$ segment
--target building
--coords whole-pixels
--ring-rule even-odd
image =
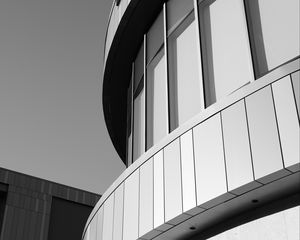
[[[94,206],[100,197],[99,195],[41,179],[12,171],[6,169],[0,168],[0,239],[5,240],[80,240],[85,223]]]
[[[299,41],[299,0],[168,0],[119,0],[114,1],[109,19],[105,45],[103,84],[103,105],[106,124],[114,146],[127,168],[104,194],[90,215],[82,235],[83,240],[191,239],[299,239],[300,174],[299,155]]]

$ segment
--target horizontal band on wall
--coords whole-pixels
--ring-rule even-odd
[[[272,186],[272,182],[296,174],[299,170],[299,121],[297,93],[294,86],[298,75],[300,61],[297,59],[276,69],[263,77],[233,93],[224,100],[211,106],[181,126],[144,154],[127,169],[120,176],[105,193],[94,209],[88,220],[85,231],[94,217],[104,211],[103,221],[105,222],[106,201],[114,201],[114,208],[124,209],[126,225],[122,233],[130,239],[135,238],[151,239],[155,236],[160,234],[194,216],[200,215],[208,210],[227,202],[235,201],[237,197],[247,193],[249,198],[256,197],[250,194],[260,190],[265,186]],[[285,181],[286,189],[295,183],[295,180]],[[153,194],[160,197],[141,203],[139,199],[152,199]],[[124,195],[114,193],[118,188]],[[145,188],[153,189],[153,191],[140,191]],[[113,221],[108,228],[113,230]],[[145,221],[149,216],[153,221]],[[118,225],[123,219],[117,219]],[[184,173],[192,170],[190,175]],[[239,153],[234,149],[237,145]],[[243,162],[240,167],[239,158]],[[118,228],[118,234],[123,230]],[[176,160],[176,164],[169,164]]]

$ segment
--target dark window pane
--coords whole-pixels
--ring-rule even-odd
[[[167,15],[168,31],[171,31],[178,26],[183,19],[193,10],[193,0],[184,0],[186,1],[180,0],[171,0],[167,2]]]
[[[147,64],[150,62],[157,53],[162,46],[163,44],[164,34],[163,25],[164,27],[163,20],[163,13],[162,10],[147,33]]]

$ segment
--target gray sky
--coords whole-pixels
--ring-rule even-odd
[[[125,168],[112,145],[105,126],[102,109],[102,71],[103,47],[105,31],[112,0],[0,0],[0,167],[6,168],[102,194]]]

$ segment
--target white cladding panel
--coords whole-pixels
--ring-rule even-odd
[[[194,159],[193,148],[193,141],[192,130],[190,130],[190,131],[182,135],[180,139],[181,145],[180,143],[182,166],[182,183],[183,205],[183,212],[187,211],[196,206],[196,196],[195,175]]]
[[[114,192],[106,201],[104,205],[104,209],[103,228],[103,240],[112,240],[113,232],[113,221],[114,203]]]
[[[153,191],[154,197],[153,196],[154,204],[153,202],[154,207],[154,228],[158,227],[164,223],[164,167],[163,152],[162,150],[156,154],[153,158],[154,174],[154,193]]]
[[[152,158],[149,160],[140,167],[140,195],[139,202],[140,200],[139,225],[139,236],[143,236],[145,234],[149,231],[153,229],[153,163]]]
[[[177,139],[164,148],[164,171],[165,177],[164,175],[165,185],[165,221],[167,222],[182,213],[182,200],[181,177],[181,169],[180,154],[180,150],[179,139]]]
[[[253,159],[254,169],[254,174],[256,179],[258,179],[268,175],[283,168],[283,162],[282,162],[280,146],[273,103],[271,90],[270,86],[268,86],[255,93],[246,98],[246,107],[248,119],[251,146]]]
[[[123,202],[124,192],[124,183],[123,183],[116,189],[115,194],[114,208],[113,227],[114,225],[113,232],[113,240],[122,240],[123,230],[123,206],[124,200]]]
[[[214,198],[227,192],[225,169],[221,125],[220,118],[220,114],[216,114],[207,120],[201,123],[193,129],[194,133],[194,141],[195,159],[196,175],[197,197],[197,205],[200,205]]]
[[[284,162],[286,168],[298,163],[299,163],[299,149],[300,143],[299,139],[300,135],[299,129],[299,125],[297,113],[292,87],[290,76],[288,76],[272,84],[272,91],[273,89],[275,107],[277,119],[282,150]]]
[[[123,240],[130,240],[137,239],[138,237],[138,223],[139,225],[138,219],[139,211],[138,213],[139,205],[139,170],[137,170],[129,176],[125,181],[124,205],[124,210],[123,231]]]
[[[224,144],[226,164],[228,185],[228,190],[230,191],[254,180],[252,167],[250,147],[249,140],[246,115],[245,111],[244,100],[242,100],[227,108],[222,111],[222,119],[224,139]]]

